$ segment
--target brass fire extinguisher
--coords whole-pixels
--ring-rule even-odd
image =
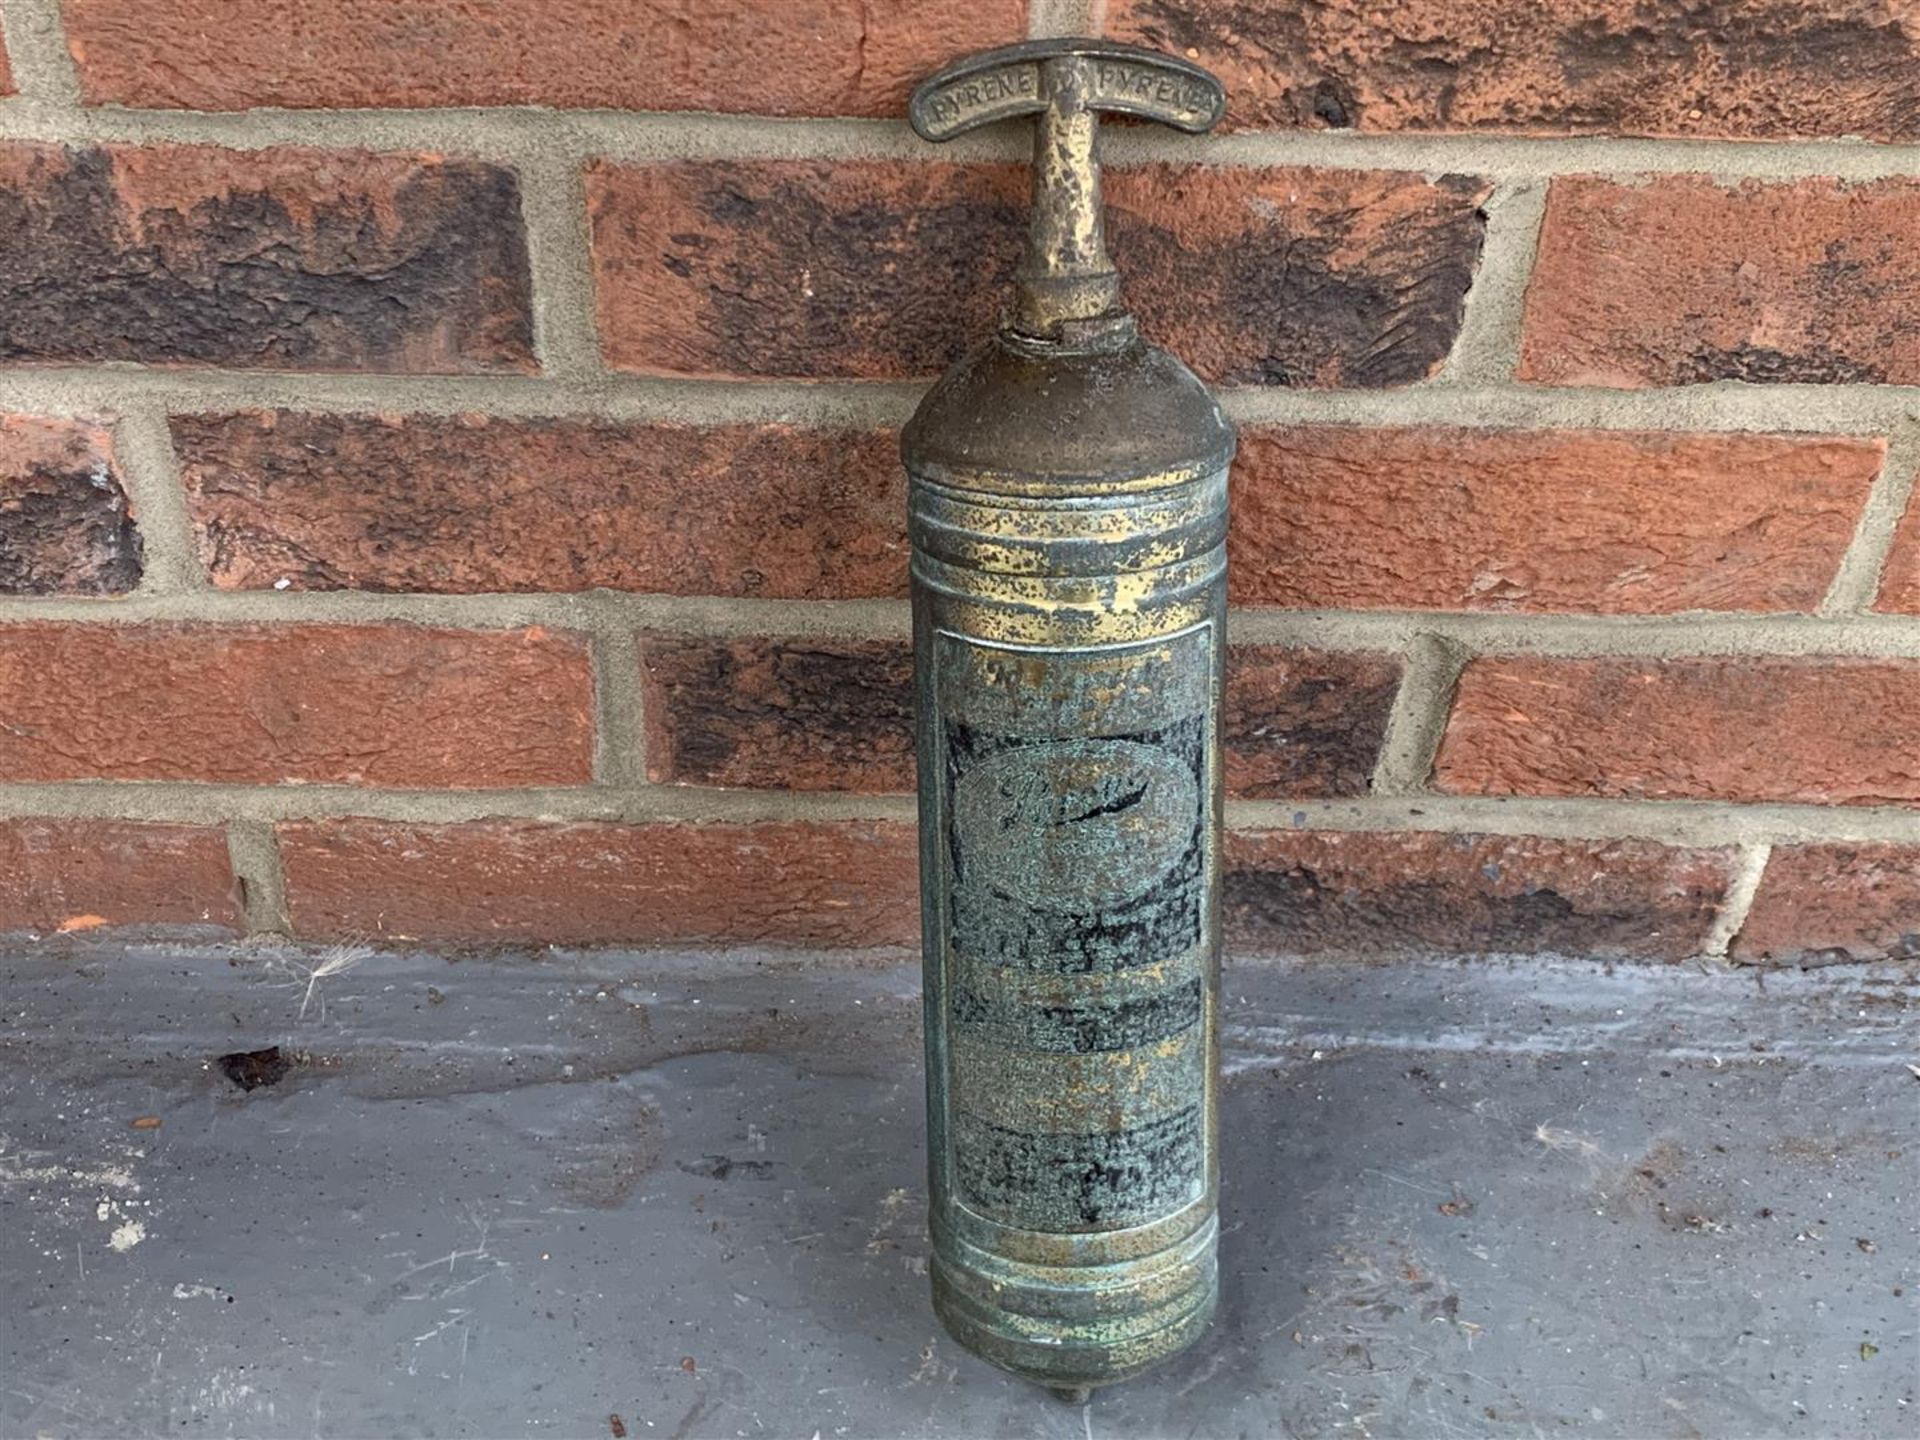
[[[1130,46],[1064,39],[1016,45],[957,61],[919,85],[910,102],[914,129],[935,142],[1009,116],[1037,116],[1030,241],[1003,327],[930,390],[902,437],[910,490],[928,1075],[933,1304],[960,1343],[993,1363],[1073,1396],[1132,1375],[1187,1346],[1209,1323],[1217,1295],[1216,1019],[1220,813],[1219,747],[1230,426],[1205,388],[1178,359],[1140,339],[1106,251],[1095,144],[1099,111],[1118,111],[1200,134],[1218,122],[1226,100],[1217,79],[1189,63]]]

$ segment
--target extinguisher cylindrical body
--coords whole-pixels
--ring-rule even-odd
[[[1078,350],[1002,332],[931,391],[903,438],[910,483],[934,1298],[942,1322],[970,1349],[1004,1368],[1069,1392],[1125,1378],[1184,1347],[1208,1324],[1217,1294],[1217,1026],[1221,690],[1230,426],[1190,371],[1119,324]]]

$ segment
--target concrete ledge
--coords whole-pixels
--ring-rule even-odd
[[[938,1332],[927,1306],[916,975],[900,969],[821,969],[821,957],[546,955],[541,966],[315,950],[75,945],[4,960],[10,1019],[0,1058],[7,1135],[0,1156],[0,1267],[14,1302],[0,1344],[0,1430],[57,1435],[499,1434],[537,1426],[568,1435],[734,1436],[744,1431],[903,1436],[1253,1434],[1527,1434],[1892,1435],[1907,1431],[1920,1341],[1913,1322],[1916,1122],[1912,983],[1883,971],[1740,977],[1550,961],[1367,968],[1240,967],[1225,1004],[1223,1313],[1209,1335],[1170,1368],[1073,1408],[973,1361]],[[275,1045],[279,1066],[220,1058]]]

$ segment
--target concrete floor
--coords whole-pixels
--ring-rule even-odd
[[[308,982],[316,953],[61,944],[6,956],[0,1056],[0,1432],[7,1436],[1069,1436],[1914,1436],[1920,1420],[1920,988],[1901,971],[1744,974],[1606,969],[1567,962],[1353,968],[1237,967],[1229,984],[1222,1318],[1202,1344],[1163,1372],[1073,1407],[975,1362],[937,1333],[926,1304],[916,975],[720,957],[542,955],[537,963],[381,956]],[[215,1057],[276,1044],[291,1065],[278,1082],[243,1091]]]

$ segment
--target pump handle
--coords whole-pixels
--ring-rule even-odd
[[[1223,116],[1227,100],[1221,83],[1205,69],[1181,59],[1133,45],[1089,39],[1070,38],[1031,41],[970,55],[948,65],[915,87],[908,114],[914,130],[927,141],[944,141],[988,123],[1047,110],[1051,102],[1046,62],[1073,59],[1084,62],[1074,67],[1085,77],[1078,100],[1086,109],[1121,113],[1153,120],[1194,135],[1211,129]]]
[[[909,116],[918,135],[939,142],[994,121],[1019,116],[1036,115],[1030,236],[1005,329],[1044,343],[1111,348],[1130,342],[1134,324],[1121,307],[1119,281],[1106,250],[1096,140],[1102,111],[1151,118],[1188,133],[1203,133],[1220,120],[1227,100],[1218,79],[1194,64],[1142,48],[1090,39],[1058,39],[1027,42],[962,58],[920,83],[910,99]]]

